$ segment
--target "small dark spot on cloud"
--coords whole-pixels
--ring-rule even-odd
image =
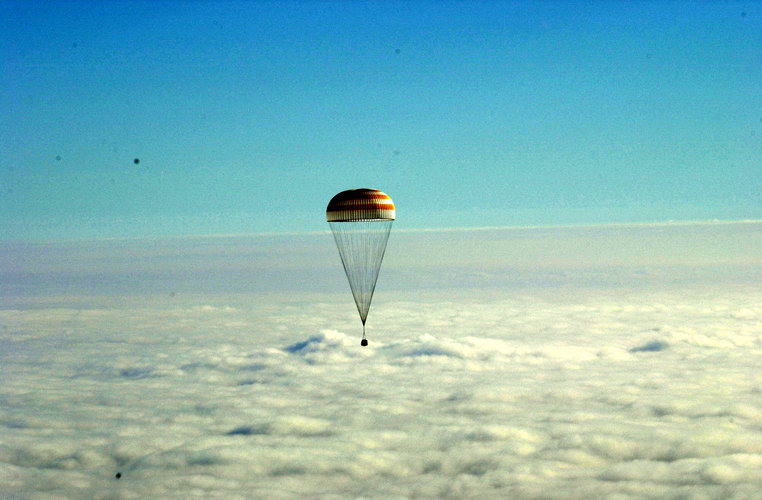
[[[133,161],[133,163],[137,165],[138,164],[140,163],[140,159],[139,158],[135,158]]]
[[[263,425],[239,426],[226,433],[227,436],[236,436],[263,435],[269,433],[269,426],[265,424]]]
[[[198,454],[187,459],[186,463],[190,466],[208,466],[218,464],[220,460],[216,457],[208,455],[201,453],[203,454]]]
[[[218,367],[212,363],[193,362],[191,363],[187,363],[180,366],[181,370],[194,373],[200,370],[214,370]]]
[[[441,469],[441,463],[439,462],[429,462],[423,465],[422,472],[425,474],[439,472]]]
[[[122,476],[121,472],[117,472],[115,476],[115,477],[117,480],[121,478]]]
[[[657,352],[661,351],[665,349],[669,346],[667,342],[661,341],[651,341],[639,346],[634,347],[630,349],[630,352]]]
[[[475,460],[467,463],[462,466],[459,472],[475,476],[482,476],[491,470],[493,470],[496,468],[496,464],[492,460],[486,459],[481,459],[479,460]]]
[[[672,408],[665,406],[660,405],[656,405],[651,407],[651,411],[654,416],[658,417],[662,417],[667,416],[672,414],[673,412]]]
[[[264,369],[268,366],[262,363],[252,363],[252,364],[241,367],[241,370],[254,371],[259,371]]]
[[[244,386],[255,385],[261,383],[261,381],[257,379],[253,378],[249,378],[251,379],[246,379],[238,381],[236,384],[238,386]]]
[[[173,298],[177,295],[176,294],[174,291],[171,291],[169,294],[170,297]]]
[[[461,402],[469,400],[473,397],[470,393],[466,392],[455,392],[450,395],[443,400],[449,402]]]
[[[152,370],[151,368],[135,367],[130,367],[119,370],[119,376],[130,379],[141,379],[150,376]]]
[[[199,403],[194,406],[194,411],[199,414],[202,415],[212,415],[214,410],[210,407]]]
[[[285,476],[298,475],[303,474],[307,472],[306,468],[300,465],[294,464],[290,464],[277,467],[270,472],[270,476],[274,477]]]
[[[298,342],[290,345],[284,348],[286,352],[294,354],[303,352],[307,352],[310,348],[318,344],[323,341],[323,337],[319,335],[314,335],[304,341]]]

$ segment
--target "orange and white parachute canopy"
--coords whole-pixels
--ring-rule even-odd
[[[395,220],[395,207],[391,197],[379,190],[362,188],[340,192],[331,199],[326,210],[326,218],[328,222],[351,222],[358,221]]]

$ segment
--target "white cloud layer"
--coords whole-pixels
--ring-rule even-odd
[[[757,498],[762,488],[762,336],[762,293],[759,262],[752,256],[726,258],[721,265],[747,271],[706,280],[715,261],[701,256],[683,266],[675,256],[656,264],[683,270],[679,282],[653,278],[647,257],[639,261],[649,278],[623,271],[624,264],[600,263],[631,281],[590,280],[572,264],[521,264],[529,277],[566,269],[566,277],[554,283],[508,284],[490,278],[490,286],[415,287],[436,263],[414,264],[391,261],[394,272],[410,269],[409,281],[395,279],[380,285],[368,325],[369,347],[359,347],[360,325],[348,291],[317,293],[314,283],[303,293],[296,282],[263,290],[182,290],[172,276],[178,264],[166,264],[168,280],[118,294],[107,286],[121,272],[163,269],[154,252],[138,245],[129,250],[144,259],[99,260],[99,272],[110,277],[105,285],[89,278],[86,255],[70,270],[48,264],[51,277],[70,273],[70,281],[45,289],[42,276],[30,281],[32,265],[18,269],[0,313],[0,498],[649,498]],[[234,243],[207,249],[214,268],[190,280],[214,289],[227,254],[261,252],[268,263],[277,257]],[[441,264],[440,269],[493,268],[464,258]],[[305,244],[288,252],[322,255]],[[514,253],[509,238],[503,238],[504,252]],[[432,245],[411,237],[408,246]]]

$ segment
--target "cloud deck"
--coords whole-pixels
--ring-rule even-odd
[[[195,496],[222,498],[337,498],[341,497],[536,498],[751,498],[762,489],[762,381],[757,370],[762,352],[762,293],[745,279],[706,282],[699,271],[696,281],[624,287],[581,285],[405,290],[385,294],[383,281],[369,323],[370,347],[361,350],[350,297],[339,294],[265,292],[184,294],[134,293],[130,295],[37,293],[8,302],[0,312],[0,444],[0,496],[27,498],[185,498]],[[760,270],[755,262],[744,261],[752,274]]]

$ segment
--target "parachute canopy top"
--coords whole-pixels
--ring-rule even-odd
[[[363,188],[344,191],[334,196],[329,203],[326,212],[326,218],[328,222],[347,222],[389,220],[395,220],[395,207],[391,198],[380,190]]]

